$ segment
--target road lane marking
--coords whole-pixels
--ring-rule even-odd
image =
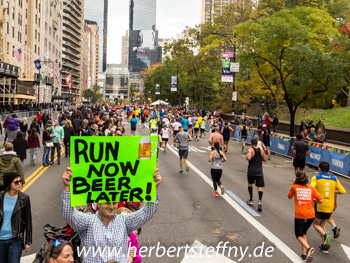
[[[39,178],[51,165],[45,167],[43,167],[45,168],[41,170],[39,174],[34,177],[29,183],[25,183],[27,184],[23,187],[22,192],[24,192]],[[64,149],[61,153],[61,155],[65,152]],[[53,160],[55,161],[59,158],[57,157]]]
[[[293,262],[302,262],[300,256],[298,255],[285,244],[282,241],[263,225],[258,221],[242,207],[233,199],[227,195],[221,196],[244,218],[272,243],[286,256]],[[212,181],[203,173],[192,164],[188,162],[189,167],[203,179],[207,183],[212,187]],[[173,152],[177,157],[179,153],[169,145],[169,150]]]
[[[346,245],[341,244],[341,246],[349,259],[350,261],[350,247],[344,246]]]
[[[226,193],[238,203],[246,210],[252,215],[256,217],[258,217],[261,215],[256,212],[256,211],[252,209],[252,207],[247,204],[241,199],[236,195],[229,190],[225,190]]]
[[[35,175],[43,168],[42,164],[35,172],[26,179],[25,180],[27,184],[34,176],[35,178]],[[54,156],[55,158],[57,156],[57,152]]]

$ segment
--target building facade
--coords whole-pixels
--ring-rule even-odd
[[[107,44],[108,22],[108,0],[85,0],[84,13],[84,19],[87,21],[92,21],[97,23],[97,27],[98,29],[97,33],[99,36],[99,72],[103,72],[106,70],[107,60]]]
[[[83,57],[82,62],[83,62],[82,85],[82,92],[88,89],[92,89],[93,85],[98,84],[99,56],[99,36],[97,33],[97,24],[94,22],[88,22],[90,23],[85,22],[83,43],[82,50]]]
[[[40,42],[38,45],[40,48],[41,52],[40,56],[41,66],[40,72],[42,80],[39,85],[39,101],[41,102],[50,103],[52,100],[52,96],[61,95],[61,82],[57,81],[56,73],[61,70],[62,62],[62,35],[63,19],[62,15],[63,5],[63,0],[50,1],[42,1],[42,5],[41,22],[39,22],[40,26],[40,32],[37,36]]]
[[[126,35],[124,36],[122,36],[122,64],[128,64],[128,58],[129,42],[129,38],[128,31],[126,31]]]
[[[161,62],[162,54],[162,50],[158,43],[158,32],[156,29],[156,0],[130,0],[129,21],[129,31],[128,64],[129,72],[136,73],[140,72],[144,68]]]
[[[201,23],[203,24],[209,22],[213,23],[215,18],[218,16],[222,15],[226,7],[230,4],[234,3],[237,0],[202,0],[201,9]]]
[[[0,21],[1,27],[0,78],[0,99],[1,111],[10,106],[13,108],[21,108],[30,104],[38,103],[37,95],[39,88],[39,79],[38,72],[33,65],[33,60],[40,59],[43,54],[41,47],[43,23],[42,21],[43,7],[43,1],[39,0],[34,1],[14,0],[0,1],[1,8]],[[16,51],[21,54],[16,54]],[[15,105],[20,107],[13,107]]]
[[[63,21],[62,44],[62,81],[61,96],[57,97],[57,99],[74,101],[78,102],[81,100],[82,62],[82,47],[84,23],[83,15],[84,9],[84,0],[63,0],[64,7],[63,10]],[[70,72],[72,75],[72,89],[70,90],[64,79]]]
[[[124,99],[128,97],[128,84],[129,76],[128,65],[124,64],[107,64],[106,77],[106,89],[105,93],[106,95],[106,99],[110,99],[108,100],[113,101],[118,98]]]
[[[155,30],[156,28],[156,0],[130,0],[129,15],[129,31],[136,30]]]

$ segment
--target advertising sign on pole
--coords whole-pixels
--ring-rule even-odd
[[[160,85],[158,82],[156,85],[156,90],[155,94],[158,95],[160,95]]]
[[[171,76],[171,91],[177,91],[177,76]]]
[[[232,52],[226,52],[222,53],[222,82],[233,82],[233,74],[230,70],[230,66],[233,58],[234,53]]]
[[[232,72],[239,73],[240,64],[238,63],[233,63],[233,61],[230,65],[230,71]]]

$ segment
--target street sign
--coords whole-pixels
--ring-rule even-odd
[[[237,101],[237,93],[238,92],[234,91],[232,93],[232,101]]]
[[[156,85],[156,90],[155,94],[158,95],[160,95],[160,85],[158,82]]]
[[[231,62],[230,67],[230,72],[233,72],[238,73],[239,71],[240,64],[239,63],[235,63]]]

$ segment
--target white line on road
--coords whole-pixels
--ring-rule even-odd
[[[350,247],[348,247],[344,245],[341,244],[342,247],[344,251],[349,259],[350,261]]]
[[[34,261],[36,254],[32,254],[27,256],[21,257],[21,259],[20,263],[32,263]]]
[[[223,195],[222,197],[243,217],[252,225],[262,234],[268,239],[283,253],[293,262],[303,262],[299,256],[285,244],[276,236],[263,225],[259,222],[235,201],[227,195]],[[188,163],[191,169],[195,172],[207,183],[212,187],[212,181],[203,173],[193,165],[189,161]],[[169,150],[173,152],[177,157],[179,153],[169,145]]]

